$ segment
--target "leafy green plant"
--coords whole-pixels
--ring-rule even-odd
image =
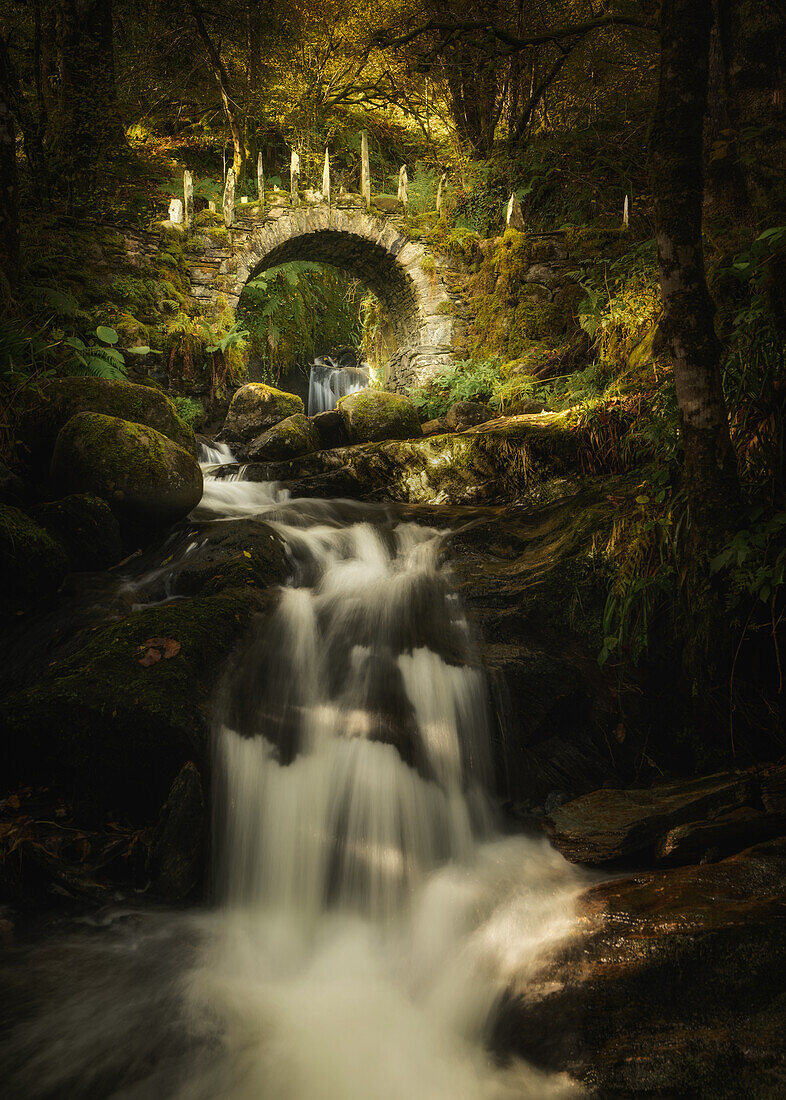
[[[204,407],[199,400],[187,396],[179,395],[175,395],[171,398],[180,417],[184,420],[196,431],[203,423],[206,415]]]
[[[725,273],[745,284],[746,300],[733,317],[728,353],[723,364],[723,385],[730,413],[731,432],[743,480],[757,493],[764,490],[771,505],[783,506],[786,502],[786,473],[784,469],[784,450],[786,446],[786,412],[782,398],[786,381],[786,342],[772,306],[770,293],[773,282],[778,279],[778,264],[786,253],[786,227],[774,227],[760,234],[748,250],[737,256]]]
[[[237,312],[250,335],[250,348],[259,369],[275,384],[296,364],[306,364],[316,356],[344,346],[358,346],[362,343],[361,297],[359,284],[329,266],[306,261],[296,261],[264,272],[247,283]]]
[[[459,361],[440,368],[426,387],[413,388],[410,392],[411,399],[428,420],[444,415],[453,404],[459,401],[490,401],[499,387],[502,377],[500,359]]]

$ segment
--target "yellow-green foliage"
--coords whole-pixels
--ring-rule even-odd
[[[573,307],[576,296],[575,287],[560,288],[555,292],[527,279],[533,264],[547,259],[544,245],[513,229],[507,229],[503,235],[488,246],[470,286],[470,311],[474,318],[469,334],[469,348],[472,355],[478,357],[497,355],[508,362],[528,355],[542,343],[550,350],[568,342],[573,328]]]
[[[478,257],[480,240],[479,235],[469,228],[450,228],[447,222],[443,217],[434,229],[425,236],[425,243],[432,249],[443,254],[451,261],[462,267],[473,265]]]

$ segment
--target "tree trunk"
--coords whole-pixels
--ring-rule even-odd
[[[661,11],[661,60],[658,97],[650,138],[650,161],[663,309],[662,332],[671,351],[684,446],[686,487],[696,532],[708,550],[728,530],[738,493],[735,457],[730,443],[728,419],[720,376],[720,345],[714,329],[714,306],[707,287],[702,246],[702,132],[707,99],[712,0],[663,0]]]
[[[6,89],[0,81],[0,267],[12,288],[17,282],[19,270],[19,228],[15,133],[9,98]]]
[[[57,148],[63,159],[73,165],[75,176],[82,177],[90,170],[103,152],[123,142],[122,131],[118,115],[115,84],[112,0],[58,0],[56,14],[56,37],[59,90]]]
[[[233,144],[233,166],[236,180],[240,182],[245,156],[245,152],[242,127],[238,118],[238,114],[231,95],[229,77],[219,53],[208,32],[199,6],[196,0],[188,0],[188,5],[194,18],[198,33],[204,45],[209,65],[218,84],[222,102],[229,125]]]

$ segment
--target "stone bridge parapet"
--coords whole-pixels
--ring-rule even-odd
[[[232,226],[212,233],[195,226],[187,241],[188,268],[192,298],[205,313],[237,306],[246,283],[263,271],[291,261],[300,260],[331,264],[357,279],[377,296],[389,317],[396,349],[385,367],[385,383],[392,390],[426,382],[439,367],[451,361],[455,348],[463,342],[464,332],[460,302],[443,277],[450,267],[443,257],[405,235],[401,218],[356,206],[320,203],[299,206],[246,204],[236,207]]]

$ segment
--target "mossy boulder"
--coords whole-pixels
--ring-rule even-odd
[[[480,402],[472,401],[460,401],[452,404],[445,417],[446,424],[450,430],[463,431],[470,427],[476,426],[492,419],[492,414],[487,406]]]
[[[23,512],[15,507],[0,504],[0,616],[17,613],[50,596],[57,590],[68,571],[69,563],[65,550],[53,536]]]
[[[203,770],[209,763],[209,703],[225,660],[267,598],[251,586],[176,601],[135,611],[119,622],[100,627],[77,652],[53,661],[47,673],[4,699],[0,714],[0,751],[3,773],[11,789],[16,785],[49,786],[65,798],[75,800],[83,814],[119,813],[138,823],[155,818],[181,768],[191,759]]]
[[[134,538],[170,526],[187,515],[201,499],[203,485],[201,469],[192,454],[155,429],[115,417],[83,412],[71,418],[61,430],[57,438],[52,459],[51,480],[66,492],[95,494],[110,504],[126,534]]]
[[[59,500],[46,503],[35,509],[36,519],[44,529],[65,548],[72,571],[87,571],[107,569],[119,561],[123,552],[120,528],[116,518],[105,500],[89,493],[69,495]]]
[[[319,437],[319,449],[329,449],[349,445],[349,436],[343,419],[340,413],[335,410],[331,410],[315,414],[310,420],[316,429]]]
[[[175,779],[158,821],[148,855],[147,868],[157,895],[173,902],[184,900],[193,894],[201,883],[205,870],[208,834],[208,816],[200,773],[193,761],[188,761]]]
[[[312,422],[303,413],[297,413],[284,419],[260,435],[241,451],[240,458],[245,461],[274,461],[297,457],[314,452],[321,447],[319,432]]]
[[[77,652],[53,662],[46,675],[3,699],[0,720],[0,754],[3,774],[10,785],[48,785],[89,813],[120,812],[136,822],[150,821],[159,811],[179,770],[191,759],[206,770],[210,759],[209,704],[224,661],[266,599],[251,587],[192,597],[136,611],[119,622],[100,627]]]
[[[233,396],[222,431],[217,438],[221,441],[236,446],[249,443],[261,434],[283,420],[296,414],[304,414],[304,406],[301,398],[262,383],[248,383],[237,391]]]
[[[340,399],[338,409],[344,421],[351,441],[355,443],[378,442],[386,440],[402,440],[418,438],[422,435],[417,409],[409,399],[401,395],[373,389],[363,389]]]
[[[41,399],[24,413],[18,435],[30,463],[42,474],[48,469],[57,435],[70,418],[81,412],[97,413],[153,428],[190,453],[197,454],[193,430],[178,414],[172,401],[156,388],[137,384],[87,377],[71,377],[53,380],[43,389]]]

